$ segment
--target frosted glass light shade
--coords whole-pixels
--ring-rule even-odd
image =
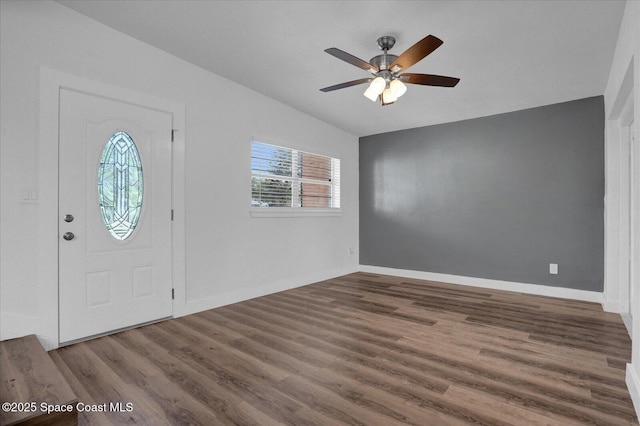
[[[391,89],[385,89],[382,94],[382,102],[383,104],[387,104],[394,103],[397,99],[397,98],[393,93]]]
[[[378,98],[378,94],[374,92],[371,88],[372,87],[368,87],[366,91],[364,92],[364,96],[371,100],[371,101],[376,102]]]
[[[390,89],[394,96],[397,98],[401,97],[407,90],[407,88],[405,84],[401,81],[397,79],[394,79],[390,84]]]
[[[386,87],[386,81],[384,78],[380,77],[376,77],[371,83],[369,87],[370,91],[371,90],[377,95],[382,94]]]

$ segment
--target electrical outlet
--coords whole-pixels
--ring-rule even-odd
[[[550,263],[549,266],[549,273],[552,274],[558,274],[558,264],[552,263]]]

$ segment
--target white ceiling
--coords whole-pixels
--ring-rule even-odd
[[[101,0],[85,1],[59,0],[62,4],[120,31],[359,136],[461,120],[604,94],[624,7],[625,1],[317,1],[195,1],[163,0],[157,1]],[[370,76],[366,72],[325,53],[325,48],[336,47],[367,61],[380,53],[375,40],[382,35],[393,35],[398,41],[390,53],[398,55],[429,33],[445,41],[440,48],[411,68],[409,72],[452,76],[462,79],[455,88],[446,88],[409,85],[407,93],[393,105],[382,107],[362,96],[366,84],[327,93],[320,92],[319,88]]]

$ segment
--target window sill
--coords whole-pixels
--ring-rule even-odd
[[[342,209],[325,209],[319,208],[315,209],[311,208],[261,208],[257,208],[250,208],[249,212],[251,217],[260,218],[292,217],[335,217],[342,216]]]

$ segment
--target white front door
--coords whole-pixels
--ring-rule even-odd
[[[59,339],[61,344],[172,316],[171,229],[171,139],[172,113],[72,90],[60,89],[60,106],[59,160],[59,182]]]

